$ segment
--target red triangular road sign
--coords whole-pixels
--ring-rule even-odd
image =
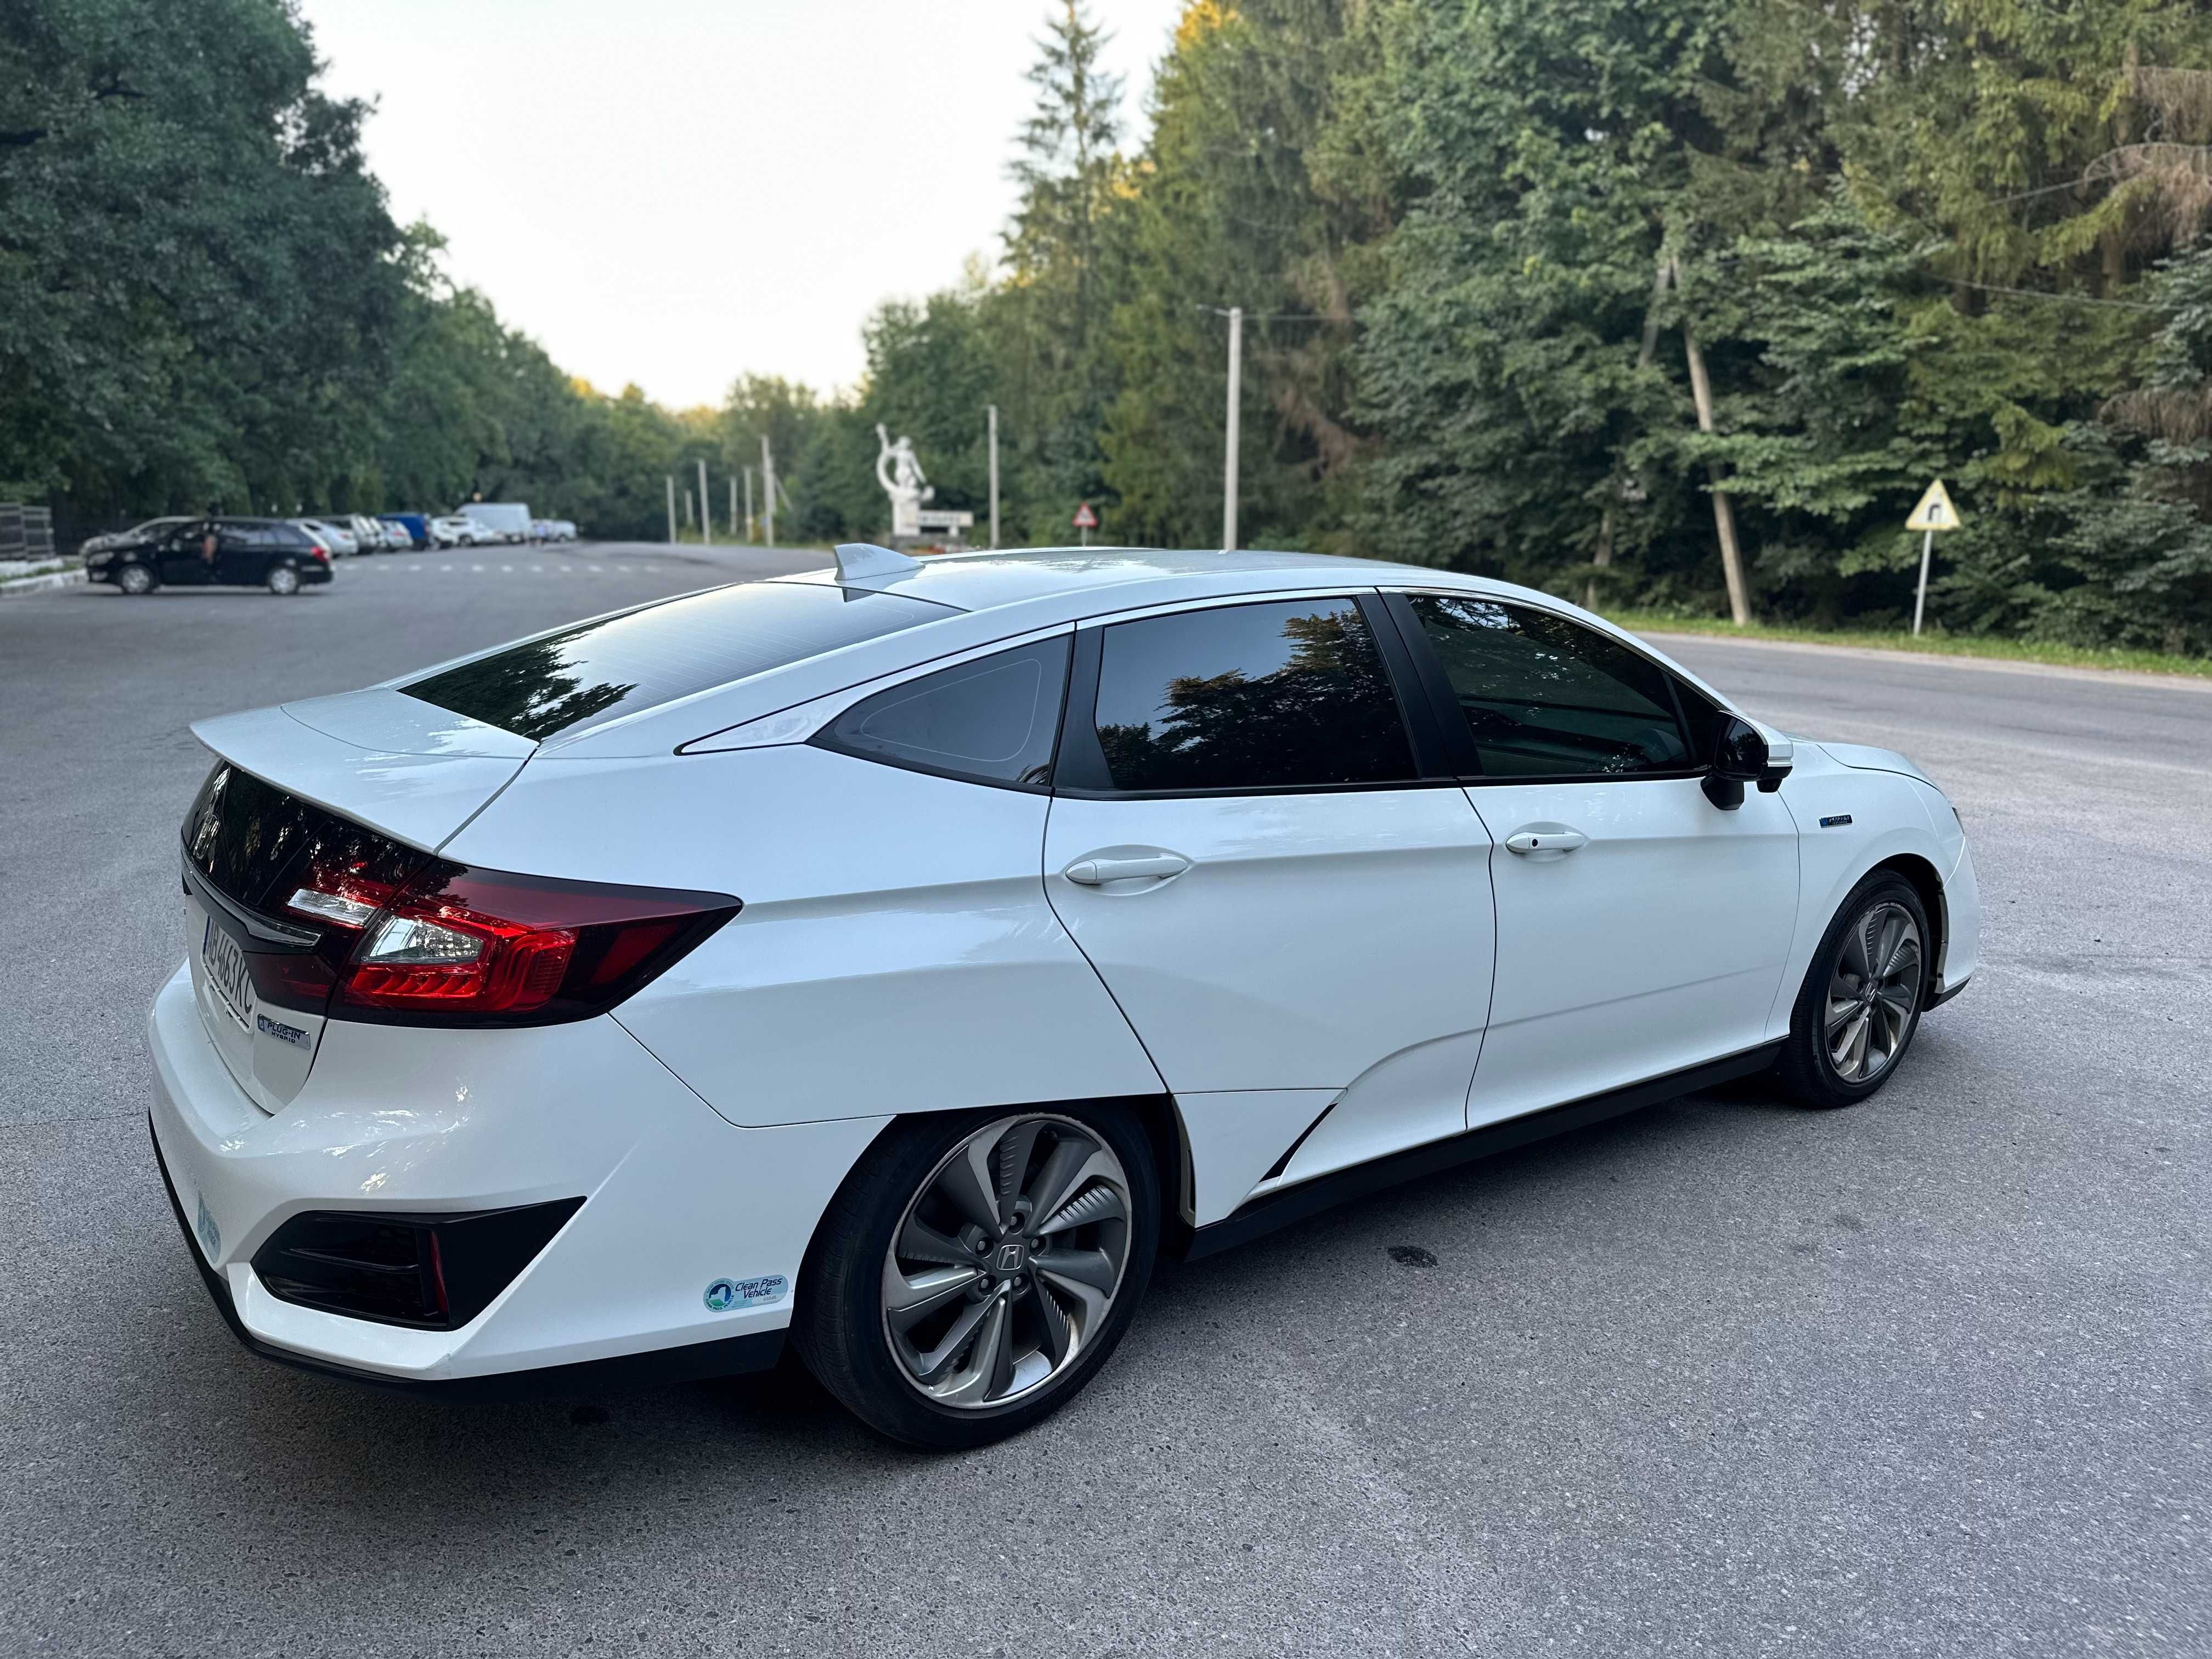
[[[1097,514],[1089,502],[1085,501],[1079,506],[1073,520],[1073,526],[1081,531],[1097,527],[1099,522]]]

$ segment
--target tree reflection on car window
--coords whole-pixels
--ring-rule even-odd
[[[1413,777],[1412,757],[1398,709],[1371,634],[1352,600],[1334,599],[1226,606],[1117,624],[1104,633],[1096,720],[1098,738],[1115,789],[1124,791],[1285,787],[1371,783]]]
[[[489,654],[402,686],[404,693],[536,741],[610,713],[653,706],[860,641],[956,614],[950,607],[907,596],[862,591],[859,596],[825,584],[768,582],[732,585],[604,618]]]
[[[1607,775],[1680,770],[1690,760],[1663,672],[1657,665],[1589,629],[1539,610],[1471,598],[1422,595],[1410,602],[1443,668],[1474,740],[1483,775],[1498,776]]]

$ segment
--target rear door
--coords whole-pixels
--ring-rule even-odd
[[[1717,808],[1700,787],[1722,714],[1700,693],[1620,641],[1552,611],[1463,594],[1392,595],[1390,607],[1444,709],[1459,711],[1468,793],[1498,848],[1492,859],[1498,943],[1496,995],[1469,1107],[1470,1127],[1583,1097],[1753,1048],[1763,1041],[1794,928],[1798,888],[1796,828],[1778,795],[1747,790],[1739,810]]]
[[[264,580],[276,537],[269,528],[229,522],[220,528],[216,579],[223,583],[239,585],[258,585]]]
[[[1198,1221],[1214,1219],[1268,1181],[1292,1181],[1459,1131],[1489,999],[1493,945],[1486,834],[1452,781],[1424,778],[1383,653],[1397,646],[1373,600],[1332,596],[1199,606],[1080,629],[1046,837],[1045,882],[1054,908],[1119,1002],[1179,1103],[1200,1152]]]

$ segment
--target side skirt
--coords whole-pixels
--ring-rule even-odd
[[[1764,1070],[1771,1064],[1784,1044],[1778,1041],[1726,1058],[1511,1119],[1355,1166],[1255,1200],[1223,1219],[1195,1231],[1184,1260],[1196,1260],[1218,1253],[1371,1193],[1599,1122]]]

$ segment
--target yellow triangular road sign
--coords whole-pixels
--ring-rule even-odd
[[[1959,515],[1942,481],[1938,479],[1930,484],[1907,520],[1906,530],[1912,532],[1944,532],[1961,527]]]

